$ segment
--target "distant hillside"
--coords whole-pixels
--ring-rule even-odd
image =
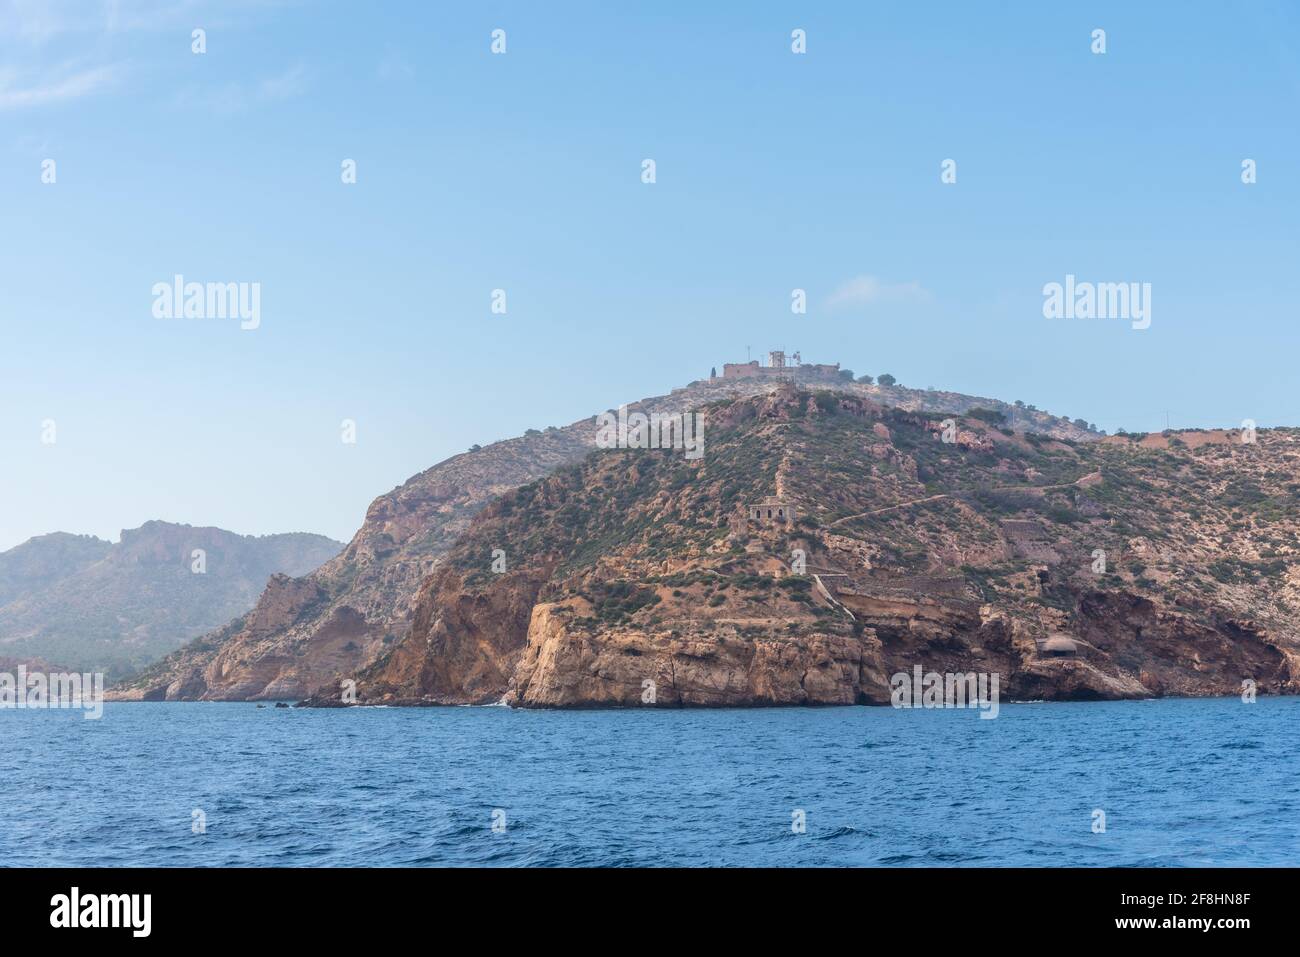
[[[417,596],[411,633],[356,678],[360,703],[509,703],[536,707],[640,706],[649,681],[661,706],[887,703],[890,675],[913,670],[998,673],[1007,698],[1076,700],[1238,694],[1247,678],[1264,694],[1300,691],[1300,551],[1296,545],[1300,432],[1268,429],[1253,443],[1183,439],[1160,450],[1130,440],[1074,442],[1014,431],[982,412],[950,419],[885,406],[868,398],[785,388],[776,393],[711,405],[708,454],[692,463],[678,451],[609,449],[499,498],[480,512]],[[311,703],[338,706],[339,691],[331,687]],[[494,548],[506,551],[506,569],[491,568]]]
[[[56,533],[35,537],[15,547],[0,553],[0,608],[15,599],[39,590],[83,570],[104,558],[113,547],[111,543],[92,536]]]
[[[138,669],[253,606],[268,578],[277,573],[302,575],[337,554],[343,544],[318,535],[293,533],[254,537],[216,529],[151,521],[137,529],[123,531],[118,545],[95,538],[58,533],[35,538],[0,554],[0,657],[15,661],[43,661],[62,667],[105,671],[111,679]],[[203,552],[204,571],[195,573],[195,550]]]

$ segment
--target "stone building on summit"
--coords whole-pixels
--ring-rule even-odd
[[[802,364],[799,351],[794,353],[788,357],[784,351],[769,351],[767,366],[760,365],[758,359],[743,363],[724,363],[722,378],[763,377],[775,377],[796,380],[805,380],[823,378],[840,378],[839,364]]]

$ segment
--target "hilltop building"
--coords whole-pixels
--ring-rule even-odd
[[[795,352],[789,356],[782,350],[768,352],[768,365],[762,366],[757,359],[744,363],[725,363],[723,367],[723,378],[758,377],[781,377],[795,379],[836,378],[840,376],[839,364],[802,364],[800,352]]]

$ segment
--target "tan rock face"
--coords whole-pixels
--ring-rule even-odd
[[[387,697],[441,703],[493,703],[505,696],[516,663],[524,647],[534,603],[540,584],[538,577],[517,576],[493,582],[493,586],[480,591],[466,590],[463,575],[450,567],[431,581],[420,595],[412,638],[402,643],[386,661],[377,682],[367,686],[366,693],[381,700]]]
[[[274,581],[251,614],[201,638],[110,692],[116,698],[235,700],[306,695],[319,686],[335,687],[338,679],[356,674],[391,652],[412,629],[418,593],[485,504],[585,457],[594,447],[596,432],[593,417],[566,426],[498,443],[448,459],[373,501],[360,530],[342,553],[305,578],[311,600],[295,604]],[[646,412],[674,413],[739,396],[757,397],[755,402],[721,408],[708,433],[746,421],[789,422],[794,414],[787,399],[766,399],[783,386],[779,380],[758,378],[702,380],[666,396],[648,398],[630,407]],[[930,393],[895,387],[888,390],[890,401],[901,406],[957,412],[972,407],[1001,405],[991,400],[949,393]],[[876,407],[877,387],[854,384],[832,374],[801,377],[819,388],[832,390],[858,411]],[[1041,432],[1079,438],[1092,437],[1047,415],[1004,407]],[[454,655],[469,655],[468,645],[454,644]]]
[[[973,629],[978,623],[978,605],[972,601],[959,601],[929,594],[906,593],[846,586],[836,589],[835,597],[846,607],[864,620],[870,621],[879,627],[925,634],[934,636]]]
[[[242,620],[183,650],[114,692],[115,697],[222,700],[243,700],[302,696],[351,675],[381,655],[411,628],[414,595],[454,541],[467,529],[472,514],[499,495],[586,453],[585,431],[573,428],[504,443],[453,459],[414,478],[371,504],[364,526],[339,556],[312,574],[292,582],[272,580],[254,610]]]
[[[920,666],[928,671],[997,673],[1006,698],[1079,699],[1238,693],[1247,678],[1263,693],[1297,690],[1296,524],[1291,487],[1277,479],[1300,463],[1300,435],[1265,431],[1253,446],[1082,442],[1066,431],[1005,434],[982,415],[958,419],[965,442],[938,442],[932,414],[883,406],[870,386],[814,394],[752,383],[753,396],[709,407],[705,457],[693,462],[670,450],[591,450],[590,421],[452,459],[377,501],[346,553],[310,577],[273,581],[255,610],[126,689],[139,697],[249,698],[313,694],[313,704],[338,704],[337,679],[355,674],[360,701],[412,704],[509,702],[523,707],[777,705],[887,702],[890,676]],[[792,504],[795,522],[751,521],[742,506],[775,495]],[[723,395],[709,383],[673,396],[678,408]],[[1077,650],[1062,658],[1041,651],[1046,637],[1066,634]],[[507,571],[490,567],[495,548],[507,553]]]
[[[506,702],[523,707],[802,705],[889,702],[891,676],[914,670],[998,674],[1004,698],[1079,700],[1238,693],[1247,678],[1263,693],[1295,691],[1299,658],[1283,577],[1223,583],[1232,571],[1206,545],[1202,527],[1232,527],[1215,481],[1189,487],[1188,475],[1210,465],[1102,443],[1078,444],[1004,434],[979,420],[962,424],[981,439],[969,444],[934,442],[927,418],[844,397],[781,391],[714,409],[706,459],[692,464],[666,451],[604,451],[484,507],[419,593],[411,632],[357,678],[362,702],[425,704]],[[1263,507],[1249,537],[1257,551],[1293,532],[1287,513]],[[798,517],[793,523],[750,519],[744,505],[779,491]],[[1149,585],[1150,567],[1126,556],[1137,537],[1152,542],[1168,567],[1168,584]],[[1266,456],[1292,455],[1294,436],[1273,435],[1261,440]],[[487,557],[499,545],[509,554],[509,572],[490,572]],[[1094,558],[1099,548],[1116,557],[1100,572]]]
[[[676,637],[635,631],[613,631],[592,635],[568,630],[564,613],[555,614],[555,605],[539,605],[534,613],[526,647],[518,663],[507,701],[523,707],[675,706],[842,705],[889,699],[887,685],[880,684],[878,644],[873,635],[865,638],[819,634],[789,637],[743,638],[733,632]]]

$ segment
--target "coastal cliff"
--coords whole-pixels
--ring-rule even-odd
[[[198,638],[108,691],[110,700],[260,700],[304,697],[376,663],[404,641],[418,622],[417,600],[427,579],[438,570],[479,511],[498,498],[583,459],[597,448],[592,416],[566,426],[549,428],[461,453],[421,473],[374,500],[360,529],[342,553],[302,578],[272,576],[252,611]],[[792,380],[806,386],[885,403],[895,408],[960,413],[976,407],[997,407],[1018,428],[1085,442],[1097,437],[1069,420],[1031,408],[961,394],[860,383],[834,368],[804,366],[769,375],[703,379],[665,395],[630,403],[629,408],[647,413],[675,414],[719,401],[769,395]]]
[[[1004,698],[1071,700],[1239,694],[1247,680],[1262,694],[1300,691],[1300,651],[1292,624],[1300,599],[1300,569],[1294,548],[1300,434],[1273,429],[1246,443],[1232,432],[1081,440],[1010,429],[1003,413],[983,408],[948,417],[885,405],[877,397],[787,386],[706,406],[707,450],[694,462],[675,449],[609,449],[595,452],[485,504],[415,593],[410,630],[354,676],[356,703],[423,704],[507,703],[522,707],[707,706],[887,703],[890,675],[922,666],[926,671],[998,673]],[[344,703],[338,687],[326,687],[306,702],[323,707]]]

